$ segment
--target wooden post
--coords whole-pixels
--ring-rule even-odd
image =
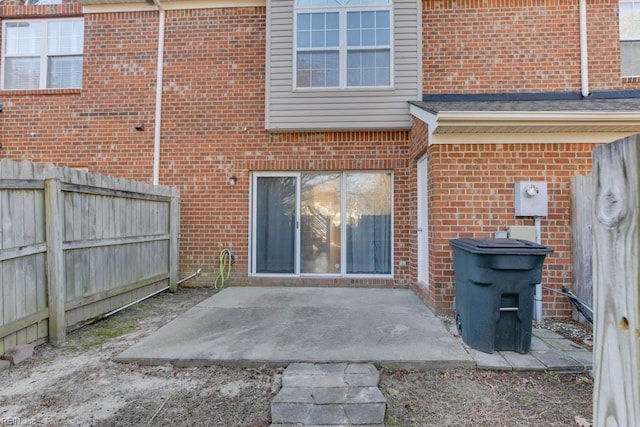
[[[179,192],[174,189],[171,199],[170,206],[170,232],[169,270],[169,283],[170,289],[173,293],[177,290],[177,286],[179,271],[179,244],[180,222],[180,201]]]
[[[64,257],[62,245],[63,237],[63,216],[61,184],[58,179],[47,179],[44,186],[47,256],[47,276],[49,315],[49,341],[56,346],[62,344],[66,338],[66,326],[65,303],[66,297],[64,263]]]
[[[640,278],[639,274],[640,254],[640,134],[605,145],[599,146],[593,152],[594,168],[593,174],[595,195],[593,282],[595,314],[594,366],[595,383],[594,394],[594,426],[640,426],[640,302],[639,298]]]

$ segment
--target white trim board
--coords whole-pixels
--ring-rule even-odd
[[[640,132],[640,112],[581,111],[442,111],[436,114],[411,104],[410,111],[412,116],[427,124],[429,129],[429,144],[490,143],[605,143]]]

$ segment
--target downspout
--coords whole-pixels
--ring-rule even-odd
[[[592,96],[589,89],[588,60],[587,30],[587,9],[586,0],[580,0],[579,3],[580,27],[580,49],[581,71],[581,96],[586,97]]]
[[[159,0],[153,0],[153,2],[159,10],[159,24],[158,37],[157,60],[156,98],[155,109],[154,138],[153,171],[153,185],[159,185],[160,157],[161,138],[162,110],[163,76],[164,50],[165,26],[165,11]]]
[[[533,313],[535,321],[538,323],[542,323],[544,319],[543,318],[542,290],[542,283],[538,283],[535,287],[535,294],[534,313]],[[535,242],[538,244],[542,244],[541,229],[541,217],[535,215],[534,219],[535,237]]]

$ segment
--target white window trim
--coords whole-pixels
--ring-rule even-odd
[[[394,279],[394,261],[395,257],[394,250],[395,235],[394,208],[394,173],[389,170],[342,170],[340,171],[328,171],[274,172],[268,171],[252,173],[250,179],[250,204],[249,208],[250,216],[249,237],[249,251],[250,261],[248,265],[248,277],[317,278],[321,279],[336,278],[365,279]],[[347,237],[345,224],[341,223],[341,242],[345,242],[340,255],[341,273],[332,274],[300,273],[300,257],[301,237],[299,225],[296,230],[294,273],[256,273],[256,261],[255,232],[257,228],[257,215],[256,211],[257,201],[257,179],[263,177],[296,177],[296,224],[300,224],[301,184],[301,176],[306,173],[340,173],[342,177],[341,182],[341,217],[346,219],[346,204],[347,190],[345,177],[351,173],[363,174],[368,173],[388,173],[391,179],[390,188],[391,207],[390,212],[391,221],[390,228],[390,274],[350,274],[346,272],[347,264],[347,254],[346,247]]]
[[[393,0],[386,5],[355,5],[300,7],[294,5],[293,18],[293,45],[292,61],[293,65],[292,88],[293,92],[322,91],[320,92],[352,90],[356,91],[389,90],[394,88],[394,56],[394,38],[395,28],[393,8]],[[339,85],[326,87],[299,87],[297,83],[297,60],[298,48],[297,43],[298,13],[326,13],[328,12],[339,12],[339,46],[337,47],[339,54]],[[390,84],[383,86],[347,86],[347,51],[352,50],[376,50],[387,49],[387,47],[373,46],[347,47],[347,12],[367,12],[369,11],[388,11],[390,23],[390,39],[388,48],[390,57],[389,63],[390,71]],[[300,48],[306,51],[322,51],[335,50],[330,48]]]
[[[83,18],[74,17],[74,18],[35,19],[12,19],[3,21],[2,26],[2,66],[0,70],[0,84],[1,90],[47,90],[82,89],[82,84],[78,86],[59,88],[51,88],[47,87],[48,68],[48,59],[50,55],[48,53],[48,34],[49,24],[54,22],[69,21],[83,21]],[[38,22],[42,23],[41,44],[41,48],[39,55],[33,54],[19,54],[6,56],[6,24],[21,23],[21,22],[32,23]],[[5,66],[7,57],[12,58],[19,58],[40,57],[40,80],[38,88],[20,89],[5,89]],[[84,38],[80,51],[68,53],[60,53],[50,56],[81,56],[84,65]]]
[[[623,38],[620,33],[619,38],[620,45],[627,43],[640,43],[640,34],[635,38]],[[620,0],[620,4],[627,3],[634,3],[640,5],[640,1],[636,0]],[[627,75],[621,73],[622,78],[631,78],[640,76],[640,70],[637,74]],[[623,17],[620,16],[619,26]],[[620,57],[620,62],[622,62],[622,57]],[[620,6],[619,8],[619,16],[620,14]],[[621,32],[621,27],[620,30]]]

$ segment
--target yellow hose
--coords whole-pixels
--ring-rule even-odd
[[[225,249],[220,252],[219,261],[219,272],[214,282],[213,287],[215,289],[223,289],[225,282],[229,278],[231,271],[231,266],[233,263],[233,254],[229,249]]]

